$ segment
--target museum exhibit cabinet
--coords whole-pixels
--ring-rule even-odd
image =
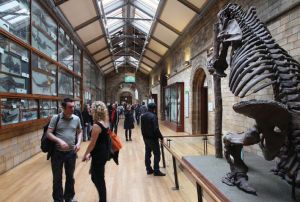
[[[26,0],[20,1],[9,0],[0,2],[1,9],[0,20],[0,110],[1,114],[0,119],[0,140],[11,138],[20,135],[40,129],[47,121],[47,116],[59,113],[60,100],[67,96],[75,99],[76,103],[82,105],[84,100],[82,93],[83,87],[83,65],[87,69],[88,74],[94,74],[98,69],[94,63],[73,39],[72,33],[67,32],[64,26],[45,8],[43,4],[36,0]],[[87,64],[83,64],[83,58],[84,58]],[[91,85],[97,85],[95,80]]]
[[[179,82],[172,84],[164,88],[164,96],[165,94],[164,104],[165,122],[168,127],[176,131],[177,132],[183,132],[184,130],[184,83],[180,82]]]

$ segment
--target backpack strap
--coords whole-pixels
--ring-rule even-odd
[[[56,120],[55,126],[53,132],[54,135],[57,136],[55,134],[58,123],[60,119],[60,114],[58,114],[58,116]]]

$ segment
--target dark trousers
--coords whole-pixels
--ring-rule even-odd
[[[125,135],[127,140],[128,138],[128,132],[129,134],[129,139],[131,139],[131,129],[125,129]]]
[[[74,151],[62,152],[55,149],[51,157],[51,163],[53,178],[53,192],[52,194],[54,201],[61,202],[65,201],[69,201],[73,198],[75,194],[74,185],[75,184],[74,175],[76,160],[76,154]],[[62,180],[62,177],[63,165],[65,168],[65,173],[66,177],[65,186],[65,190],[63,194]]]
[[[135,118],[136,116],[136,120],[138,126],[139,125],[140,115],[138,114],[136,114]]]
[[[106,202],[106,192],[105,175],[105,164],[101,163],[94,159],[92,159],[91,166],[91,178],[96,187],[96,188],[98,192],[99,198],[99,202]]]
[[[154,139],[144,139],[145,147],[145,162],[146,170],[148,171],[152,170],[151,163],[151,152],[153,152],[154,156],[154,172],[155,172],[159,171],[160,153],[160,148],[158,139],[152,140]]]

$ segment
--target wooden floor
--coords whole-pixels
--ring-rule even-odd
[[[144,145],[141,136],[140,128],[136,126],[133,132],[133,142],[126,142],[124,137],[123,120],[119,124],[119,135],[123,141],[124,146],[120,153],[120,166],[115,165],[113,161],[108,162],[106,166],[106,174],[107,196],[109,202],[192,202],[197,201],[196,191],[195,186],[184,173],[179,171],[179,178],[180,190],[173,190],[174,184],[172,161],[170,155],[165,151],[166,155],[167,167],[161,171],[168,173],[166,177],[157,177],[146,175],[144,163]],[[0,202],[43,202],[52,201],[51,192],[52,194],[52,175],[50,165],[50,161],[47,161],[45,154],[39,153],[30,159],[0,176]],[[82,156],[87,146],[86,141],[79,152],[79,157],[76,163],[75,176],[75,185],[76,199],[80,202],[95,202],[99,199],[97,193],[88,173],[90,163],[81,162]],[[175,143],[179,153],[189,154],[189,152],[182,152],[183,150],[192,151],[193,154],[201,153],[202,149],[202,143],[196,144],[194,140],[192,146],[180,144],[174,140],[171,146],[175,149]],[[176,135],[176,133],[161,125],[161,130],[164,135]]]

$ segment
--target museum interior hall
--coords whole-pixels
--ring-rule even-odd
[[[0,0],[0,202],[173,202],[300,202],[300,0]]]

